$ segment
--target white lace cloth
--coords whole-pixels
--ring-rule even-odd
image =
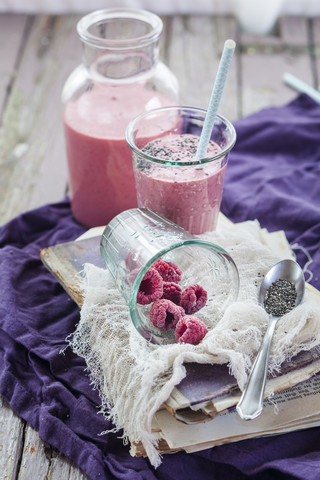
[[[199,345],[175,344],[155,347],[138,334],[131,321],[128,308],[114,284],[109,272],[89,264],[85,266],[84,302],[81,312],[81,319],[69,344],[77,354],[85,358],[94,388],[98,388],[101,398],[102,412],[113,421],[116,430],[124,429],[124,436],[132,442],[142,442],[152,464],[157,467],[161,461],[151,429],[152,418],[163,402],[169,397],[172,390],[185,376],[184,362],[228,364],[241,389],[244,387],[252,363],[261,343],[268,321],[267,313],[257,304],[257,293],[261,278],[271,266],[282,258],[260,242],[261,232],[258,222],[245,222],[245,226],[238,224],[229,229],[201,236],[222,246],[233,258],[240,273],[240,290],[238,300],[227,309],[221,320],[216,323]],[[320,307],[306,296],[301,305],[283,317],[276,330],[271,348],[270,371],[278,370],[284,360],[290,359],[301,350],[308,350],[320,343]]]

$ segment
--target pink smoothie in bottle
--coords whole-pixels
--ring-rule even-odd
[[[79,222],[89,227],[107,224],[114,216],[123,211],[137,206],[136,192],[133,172],[131,151],[125,140],[125,130],[129,121],[141,112],[173,103],[167,97],[152,90],[146,89],[143,84],[132,83],[131,85],[98,85],[82,94],[77,100],[68,102],[64,112],[64,124],[69,173],[71,200],[73,214]]]
[[[193,234],[199,234],[215,229],[221,201],[224,179],[227,163],[220,159],[194,165],[187,162],[194,162],[198,143],[199,137],[189,134],[175,134],[162,137],[148,143],[142,150],[145,154],[161,159],[161,163],[153,162],[143,158],[136,160],[135,173],[139,207],[148,208],[163,215],[184,228]],[[222,150],[216,143],[210,142],[207,154],[208,159],[216,155]],[[168,163],[163,163],[166,159]]]

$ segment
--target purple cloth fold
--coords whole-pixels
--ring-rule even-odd
[[[99,400],[97,392],[92,390],[83,360],[72,353],[69,348],[62,353],[67,335],[73,332],[79,319],[79,309],[40,262],[39,253],[41,248],[75,239],[84,230],[72,217],[69,202],[65,200],[21,215],[0,228],[1,301],[0,312],[0,392],[19,415],[40,432],[40,436],[73,460],[94,480],[119,479],[149,480],[158,478],[165,480],[250,479],[254,480],[299,478],[311,480],[319,478],[320,464],[320,427],[268,438],[253,439],[217,447],[192,454],[180,453],[164,456],[161,466],[155,471],[147,459],[131,457],[118,434],[98,435],[111,426],[99,413]],[[233,222],[257,218],[263,227],[273,230],[284,229],[291,243],[298,243],[312,255],[314,261],[309,268],[313,273],[312,283],[319,288],[320,246],[320,106],[302,94],[292,103],[284,107],[268,108],[236,122],[238,139],[229,161],[222,206],[222,210]],[[297,259],[303,265],[308,258],[300,251]]]
[[[297,243],[307,250],[314,260],[309,270],[313,272],[312,284],[320,290],[319,266],[320,262],[320,141],[319,118],[320,106],[305,95],[301,95],[296,100],[285,106],[268,108],[236,122],[237,140],[236,145],[231,153],[227,171],[221,211],[234,221],[240,221],[257,218],[262,226],[272,231],[284,229],[291,245]],[[295,251],[302,266],[308,259],[303,252]]]

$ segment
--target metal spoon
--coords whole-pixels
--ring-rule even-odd
[[[276,325],[281,316],[269,315],[269,321],[267,329],[244,390],[236,409],[240,417],[245,420],[250,420],[255,418],[262,412],[265,387],[266,382],[270,349],[272,339]],[[295,301],[294,308],[300,304],[303,298],[305,289],[305,282],[303,272],[299,265],[294,260],[286,259],[275,264],[268,272],[265,276],[260,287],[258,298],[259,304],[265,308],[264,302],[266,293],[271,284],[278,280],[287,280],[293,282],[295,286],[297,295]]]

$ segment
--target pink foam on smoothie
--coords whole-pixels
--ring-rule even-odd
[[[130,85],[100,85],[86,92],[75,101],[70,101],[66,106],[64,113],[64,121],[66,145],[68,160],[71,199],[73,215],[83,224],[90,227],[107,224],[117,214],[127,209],[136,207],[137,203],[132,161],[132,153],[125,140],[125,130],[129,121],[144,111],[163,106],[173,104],[168,98],[154,91],[146,89],[143,84],[132,84]]]
[[[138,205],[160,213],[194,234],[200,234],[215,228],[220,208],[226,165],[221,168],[219,161],[212,161],[198,166],[192,165],[188,166],[151,163],[147,163],[146,168],[141,168],[136,174],[138,197]],[[188,134],[169,135],[150,142],[143,150],[150,155],[172,162],[189,162],[194,161],[198,137]],[[207,157],[212,157],[222,150],[216,143],[210,142]]]

